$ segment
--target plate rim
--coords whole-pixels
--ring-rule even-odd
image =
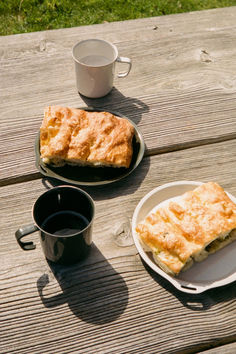
[[[40,135],[40,131],[37,133],[35,141],[35,151],[36,159],[35,164],[40,173],[47,177],[56,179],[71,184],[90,187],[104,185],[116,182],[126,177],[132,173],[138,166],[142,160],[144,156],[145,150],[145,144],[143,136],[135,123],[129,118],[117,111],[109,110],[102,108],[90,106],[84,106],[75,108],[78,109],[95,112],[108,112],[117,116],[121,118],[125,118],[131,123],[135,130],[135,136],[138,140],[140,146],[136,161],[135,162],[133,168],[129,170],[124,174],[118,177],[119,178],[114,178],[110,180],[105,180],[93,182],[89,182],[76,180],[61,176],[56,173],[50,169],[47,165],[43,163],[40,157],[40,149],[39,145],[40,143],[39,139]]]
[[[156,193],[160,191],[174,186],[182,185],[186,185],[199,186],[205,182],[196,181],[182,180],[180,181],[170,182],[159,186],[153,189],[141,198],[134,211],[132,219],[132,236],[136,247],[140,256],[143,260],[151,269],[171,283],[174,287],[183,292],[193,294],[198,294],[206,291],[206,290],[218,287],[229,284],[236,280],[236,272],[225,277],[214,281],[205,283],[201,282],[191,282],[184,280],[176,278],[166,273],[155,263],[149,258],[147,254],[143,249],[139,241],[138,236],[135,230],[137,219],[138,214],[140,209],[149,197]],[[231,194],[225,190],[229,197],[236,203],[236,198]]]

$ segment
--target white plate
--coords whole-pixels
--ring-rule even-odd
[[[209,289],[225,285],[230,283],[236,280],[236,242],[234,242],[212,255],[202,262],[196,263],[188,270],[182,273],[177,277],[172,277],[159,268],[157,264],[153,261],[150,253],[144,251],[139,241],[138,235],[135,230],[137,224],[144,219],[147,214],[157,205],[166,200],[180,195],[187,191],[195,189],[198,186],[202,184],[202,182],[190,181],[177,181],[179,182],[168,183],[156,188],[143,197],[135,209],[132,220],[132,233],[136,247],[142,259],[157,273],[167,280],[178,289],[184,292],[194,294],[201,293]],[[231,200],[236,203],[236,198],[230,194],[227,193]]]

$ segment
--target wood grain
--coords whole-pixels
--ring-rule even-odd
[[[170,181],[183,180],[217,181],[232,194],[236,195],[236,176],[235,171],[236,155],[232,153],[236,145],[234,140],[144,158],[139,168],[131,175],[122,181],[102,187],[86,189],[95,200],[96,214],[94,225],[94,242],[91,254],[86,261],[72,267],[64,267],[47,264],[42,254],[37,233],[28,236],[38,245],[35,251],[23,252],[16,243],[14,233],[18,227],[31,222],[31,208],[34,201],[53,182],[42,179],[0,187],[1,199],[0,217],[1,221],[0,276],[0,323],[1,327],[0,344],[0,353],[67,353],[192,353],[229,343],[236,340],[235,303],[236,283],[195,296],[180,293],[142,263],[134,245],[127,247],[120,247],[115,244],[112,232],[115,223],[121,223],[124,215],[131,218],[135,207],[140,199],[153,188]]]
[[[236,196],[236,90],[235,72],[236,68],[236,7],[90,26],[0,37],[0,107],[1,111],[0,128],[0,241],[0,353],[102,353],[193,353],[203,351],[207,353],[234,353],[236,338],[236,283],[194,296],[179,292],[166,281],[149,269],[141,260],[134,245],[122,247],[114,241],[114,228],[132,217],[135,207],[143,196],[154,188],[165,183],[179,180],[216,181]],[[117,111],[131,118],[138,126],[144,137],[146,145],[146,155],[140,165],[130,176],[113,184],[98,187],[84,188],[94,198],[96,209],[93,236],[93,246],[89,257],[85,261],[70,267],[55,266],[46,262],[42,253],[37,233],[28,236],[37,246],[34,251],[24,252],[17,245],[14,234],[18,227],[31,223],[31,208],[37,197],[48,188],[61,182],[42,178],[35,166],[34,142],[42,120],[44,107],[52,103],[74,107],[91,106]],[[71,53],[72,46],[79,40],[93,37],[108,40],[117,45],[120,55],[130,57],[134,65],[129,76],[122,80],[115,79],[115,86],[110,94],[104,98],[95,100],[86,99],[76,92],[74,69]],[[123,68],[117,65],[117,71]]]
[[[34,163],[34,142],[42,120],[44,106],[57,104],[75,107],[90,105],[118,111],[132,119],[139,127],[144,136],[148,155],[236,138],[235,104],[236,100],[235,88],[236,84],[235,76],[236,64],[236,27],[235,23],[236,7],[207,11],[127,21],[98,25],[1,37],[0,42],[1,85],[0,90],[0,107],[1,111],[0,128],[0,181],[1,185],[32,178],[39,178]],[[70,48],[78,41],[90,37],[103,38],[117,45],[120,55],[132,58],[133,68],[129,76],[122,80],[115,79],[115,87],[109,95],[102,99],[90,100],[80,96],[76,91],[74,69]]]

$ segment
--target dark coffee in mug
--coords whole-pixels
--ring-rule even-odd
[[[73,186],[60,186],[51,189],[42,194],[36,201],[33,207],[33,216],[34,224],[23,227],[17,230],[15,235],[18,243],[23,250],[33,250],[36,246],[31,242],[26,242],[20,241],[23,237],[35,231],[39,231],[41,245],[46,258],[53,262],[65,265],[73,264],[78,262],[83,259],[88,255],[92,241],[92,227],[94,216],[94,203],[91,197],[85,191]]]
[[[59,211],[48,216],[44,221],[41,226],[42,229],[50,234],[64,236],[69,235],[80,232],[88,226],[89,222],[87,218],[81,214],[80,213],[69,210],[65,210],[63,211]]]

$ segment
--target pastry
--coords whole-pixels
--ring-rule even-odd
[[[133,152],[132,145],[132,141],[134,134],[134,127],[127,119],[118,117],[108,112],[93,112],[80,109],[56,106],[50,106],[45,109],[43,121],[40,130],[40,155],[43,162],[47,164],[51,164],[55,166],[63,166],[64,164],[81,165],[88,165],[94,167],[106,166],[113,167],[121,167],[128,168],[131,162]]]
[[[148,214],[144,220],[137,225],[136,230],[144,250],[152,253],[154,261],[167,273],[176,276],[179,272],[187,269],[193,265],[194,261],[202,261],[210,254],[215,252],[230,243],[236,239],[236,205],[228,196],[220,185],[213,182],[209,182],[201,185],[192,191],[189,191],[180,196],[170,199],[156,207]]]

